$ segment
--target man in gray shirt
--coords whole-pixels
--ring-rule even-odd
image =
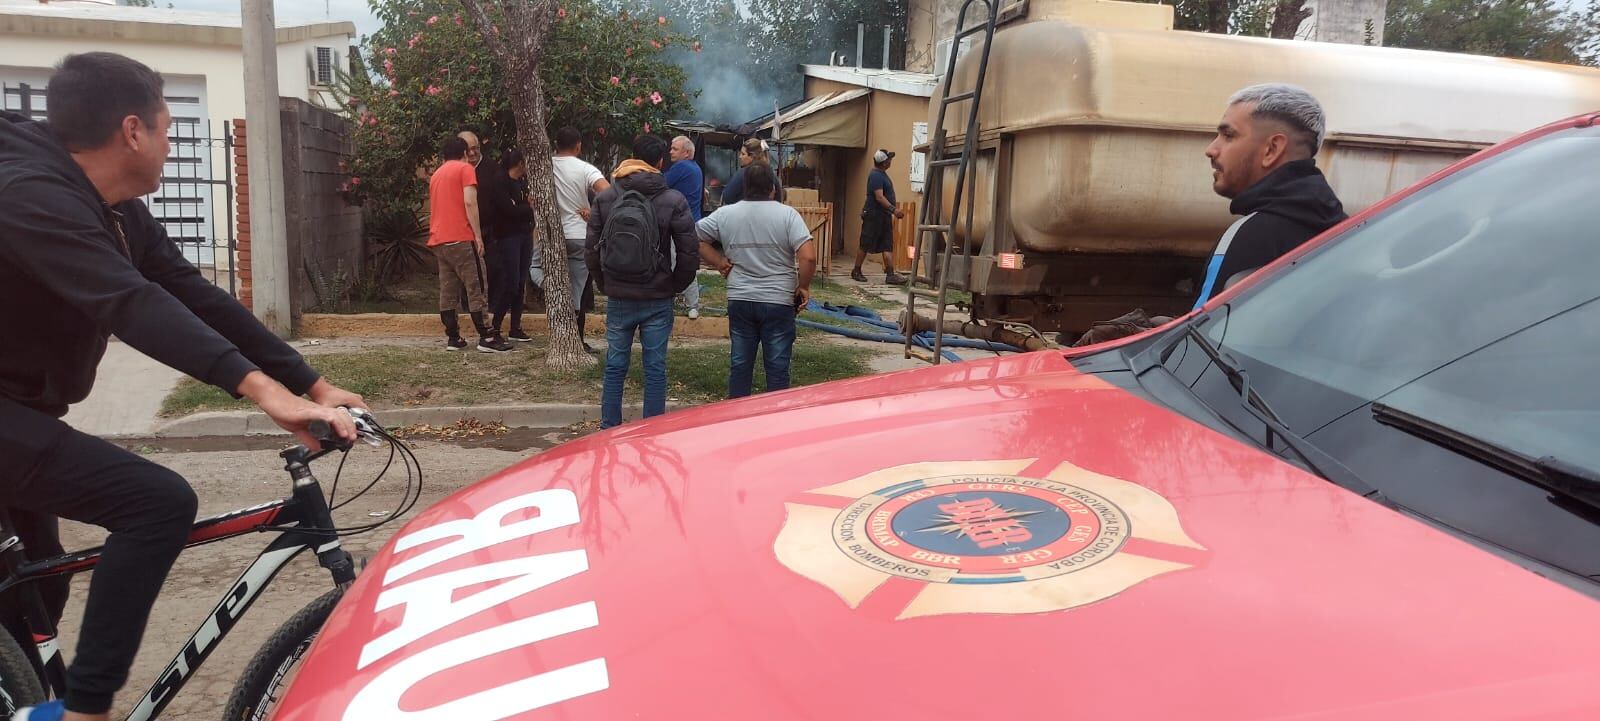
[[[790,383],[789,371],[796,331],[795,317],[810,299],[809,287],[817,265],[816,246],[799,212],[775,200],[776,179],[770,167],[755,163],[744,169],[745,202],[725,206],[697,223],[701,257],[728,279],[728,313],[731,344],[728,398],[748,397],[752,390],[755,353],[760,346],[769,391],[787,389]],[[726,255],[711,244],[720,240]]]

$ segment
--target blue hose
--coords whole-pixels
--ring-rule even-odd
[[[876,330],[869,330],[846,326],[832,325],[801,318],[796,319],[797,326],[815,329],[858,340],[889,343],[904,343],[905,337],[898,323],[884,320],[877,312],[869,308],[851,305],[841,307],[813,300],[808,303],[805,310],[838,320],[867,326]],[[996,352],[1022,352],[1021,349],[1005,344],[951,336],[947,334],[942,343],[943,348],[965,348]],[[930,351],[934,346],[935,334],[931,331],[924,331],[913,336],[913,343]],[[946,361],[961,362],[962,358],[947,349],[940,354]],[[724,309],[707,307],[703,310],[726,313]]]
[[[898,330],[876,332],[841,326],[836,326],[803,319],[796,319],[797,326],[817,329],[850,338],[860,340],[899,344],[904,342],[905,338]],[[912,340],[919,346],[932,349],[931,333],[920,333]],[[944,351],[942,355],[947,361],[960,362],[964,359],[949,351]]]
[[[902,331],[897,323],[883,320],[877,312],[871,309],[852,305],[841,307],[813,300],[808,305],[806,310],[844,320],[859,322],[891,330],[903,341]],[[943,342],[944,347],[977,349],[993,352],[1024,352],[1014,346],[988,341],[951,336],[947,334]],[[931,343],[932,331],[926,331],[919,335],[927,336]]]

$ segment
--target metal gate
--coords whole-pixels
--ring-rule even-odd
[[[176,95],[165,98],[174,119],[168,135],[171,146],[158,191],[143,198],[154,217],[164,225],[170,238],[177,244],[185,257],[209,280],[236,297],[238,293],[233,167],[234,143],[231,122],[223,122],[214,127],[203,118],[198,97]],[[0,85],[0,107],[44,121],[46,115],[46,94],[44,88],[25,83]]]

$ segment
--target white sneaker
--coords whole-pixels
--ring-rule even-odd
[[[687,315],[688,319],[693,320],[697,320],[700,316],[700,312],[698,308],[692,308],[688,310]]]

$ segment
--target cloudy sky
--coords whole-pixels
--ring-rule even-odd
[[[378,28],[379,24],[370,11],[367,0],[275,0],[275,13],[280,22],[287,19],[320,20],[324,19],[347,20],[355,23],[359,35],[370,34]],[[240,14],[240,0],[158,0],[157,5],[164,8],[169,1],[175,9]]]

